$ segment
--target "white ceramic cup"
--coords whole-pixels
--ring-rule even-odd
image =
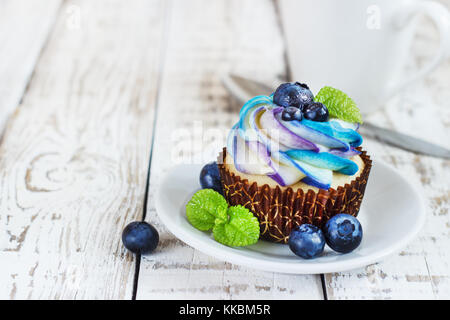
[[[387,99],[412,82],[432,71],[445,57],[450,45],[450,14],[444,6],[434,1],[410,0],[279,0],[280,12],[287,44],[287,51],[293,80],[307,83],[315,93],[326,84],[341,89],[354,99],[363,113],[368,113],[383,105]],[[417,19],[420,14],[428,15],[434,22],[440,35],[440,46],[434,58],[415,74],[406,78],[402,71],[407,59],[416,28],[420,26]]]

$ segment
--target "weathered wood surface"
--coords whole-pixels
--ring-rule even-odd
[[[330,299],[448,299],[450,295],[450,255],[448,251],[450,247],[450,161],[426,156],[420,156],[385,145],[376,141],[366,139],[365,143],[370,153],[393,166],[420,190],[427,203],[427,222],[417,238],[397,254],[387,258],[383,262],[353,271],[326,275],[327,292]],[[385,109],[373,114],[368,120],[392,129],[427,139],[450,149],[450,58],[422,81],[413,84],[398,97],[389,102]],[[408,71],[412,72],[416,70],[432,56],[437,46],[437,39],[431,25],[424,22],[413,47],[411,59],[408,63]]]
[[[27,1],[29,0],[4,0],[0,2],[0,107],[0,132],[2,132],[6,121],[18,104],[28,83],[36,64],[38,57],[56,18],[62,0]]]
[[[0,254],[0,299],[31,299],[109,299],[132,298],[135,258],[123,248],[120,237],[123,227],[131,221],[141,219],[158,81],[163,21],[164,1],[96,1],[85,0],[66,2],[61,11],[48,43],[41,57],[23,101],[9,123],[0,148]]]
[[[225,136],[217,140],[208,140],[207,130],[213,128],[224,135],[237,120],[239,107],[233,104],[220,81],[220,73],[229,70],[249,73],[256,77],[276,77],[284,74],[283,46],[272,1],[214,1],[202,0],[198,1],[172,1],[162,82],[158,107],[158,113],[151,169],[150,190],[146,220],[157,226],[161,236],[161,242],[156,252],[142,258],[137,295],[138,299],[170,298],[183,299],[322,299],[320,276],[295,276],[259,271],[224,262],[205,255],[184,244],[167,231],[160,222],[155,211],[153,198],[162,174],[179,159],[175,156],[181,153],[198,163],[214,160],[224,144]]]

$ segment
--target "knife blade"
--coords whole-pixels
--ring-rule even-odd
[[[450,150],[430,142],[398,132],[393,130],[380,127],[368,122],[364,122],[360,127],[360,130],[364,136],[384,142],[392,146],[406,150],[415,153],[448,159],[450,159]],[[271,84],[254,80],[235,74],[224,74],[222,77],[222,82],[231,95],[241,104],[243,104],[254,96],[261,95],[267,95],[273,92],[276,85],[275,83]]]

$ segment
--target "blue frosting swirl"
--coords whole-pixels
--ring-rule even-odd
[[[348,175],[354,175],[358,170],[358,165],[349,158],[361,153],[355,148],[361,145],[363,139],[357,131],[359,125],[332,118],[326,122],[317,122],[306,119],[290,121],[281,120],[281,113],[283,108],[273,103],[272,96],[256,96],[243,105],[240,111],[238,124],[234,125],[229,135],[227,149],[232,156],[237,170],[251,174],[265,174],[273,179],[282,186],[289,185],[301,181],[316,187],[324,189],[330,188],[333,171]],[[254,160],[244,159],[247,153],[252,153],[258,160],[255,166]]]

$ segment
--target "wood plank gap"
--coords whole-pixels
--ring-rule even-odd
[[[135,273],[133,281],[133,287],[132,296],[131,300],[136,300],[137,291],[138,285],[139,271],[140,269],[141,255],[139,252],[136,256]]]
[[[151,139],[147,174],[145,191],[144,193],[143,206],[142,221],[145,221],[147,210],[149,190],[150,186],[151,168],[153,156],[153,148],[155,139],[155,135],[159,108],[160,93],[162,78],[164,71],[165,59],[167,50],[169,29],[170,27],[170,10],[172,1],[166,1],[164,9],[164,25],[161,32],[163,41],[160,50],[160,56],[161,58],[157,83],[157,91],[155,99],[155,108],[153,121],[152,134],[152,139]],[[136,300],[138,286],[140,266],[141,258],[141,254],[137,254],[136,257],[135,273],[133,285],[132,300]]]
[[[328,300],[328,297],[327,292],[325,279],[324,274],[320,274],[320,277],[322,286],[323,296],[324,300]]]

